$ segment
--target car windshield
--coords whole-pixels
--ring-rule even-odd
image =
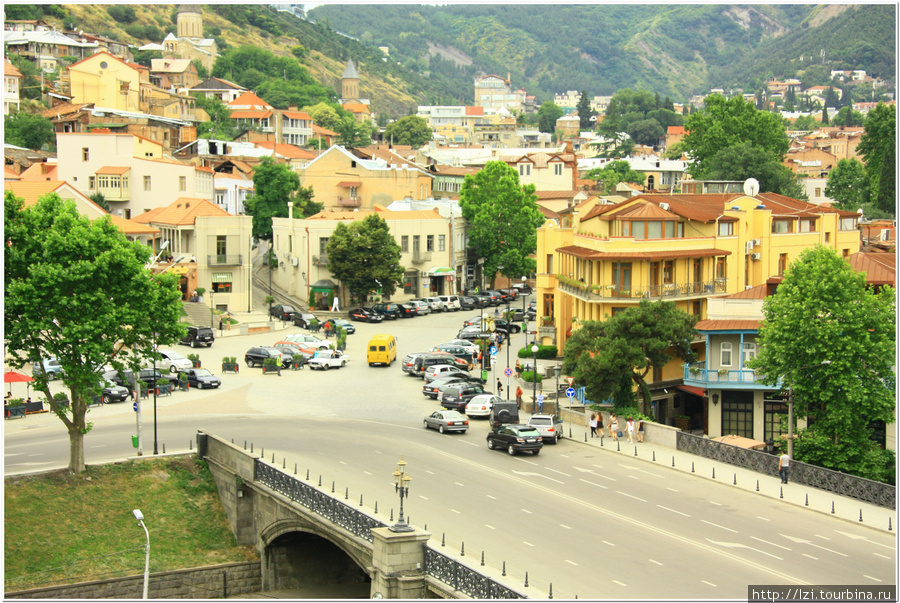
[[[198,368],[200,369],[195,369],[195,370],[194,374],[199,377],[204,376],[213,376],[211,372],[207,369],[203,368]]]
[[[176,352],[167,351],[165,353],[168,358],[172,360],[179,360],[186,359],[185,357],[180,354]]]

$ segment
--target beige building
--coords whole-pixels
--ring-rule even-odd
[[[203,37],[203,28],[202,13],[199,6],[183,5],[179,8],[176,20],[176,27],[177,35],[170,33],[163,39],[164,54],[166,58],[186,59],[190,61],[197,60],[209,71],[211,72],[217,55],[217,48],[215,40]]]
[[[274,251],[278,259],[278,268],[273,271],[273,282],[290,295],[299,299],[308,300],[311,292],[328,295],[333,291],[341,298],[341,308],[349,308],[349,294],[327,268],[327,243],[338,224],[361,220],[375,211],[384,219],[401,250],[400,262],[405,268],[404,282],[390,298],[394,301],[403,301],[424,296],[458,293],[457,272],[458,255],[453,248],[465,243],[464,236],[454,238],[453,218],[443,217],[437,208],[429,210],[389,211],[380,206],[372,210],[321,212],[307,219],[273,218],[273,239]]]
[[[100,192],[108,202],[112,214],[132,218],[152,209],[170,204],[179,197],[187,196],[212,201],[214,196],[212,168],[195,166],[163,157],[162,143],[131,134],[117,134],[95,129],[92,133],[61,133],[57,135],[58,177],[70,183],[87,196]]]
[[[508,78],[504,79],[496,75],[487,75],[474,78],[474,95],[475,105],[487,108],[499,109],[503,108],[509,111],[524,112],[525,99],[526,95],[524,90],[514,90]]]
[[[521,185],[534,184],[537,191],[573,191],[576,187],[576,180],[578,172],[577,160],[570,148],[568,153],[552,153],[538,152],[515,156],[502,157],[501,159],[518,171]]]
[[[20,106],[20,84],[23,78],[21,73],[10,61],[4,60],[4,115],[8,115],[11,113],[18,113]]]
[[[150,93],[150,71],[139,65],[126,62],[105,51],[100,51],[69,66],[66,70],[69,92],[72,104],[93,103],[97,106],[138,113],[142,112]]]

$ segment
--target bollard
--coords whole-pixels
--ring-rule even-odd
[[[331,491],[331,493],[334,493],[335,491],[335,483],[333,480]]]
[[[321,474],[320,474],[318,482],[318,487],[321,487],[322,485],[322,478]]]
[[[445,533],[442,533],[442,539],[441,546],[444,547],[445,547]]]
[[[783,487],[780,487],[780,499],[783,499]]]
[[[192,440],[189,440],[189,451],[192,451]]]
[[[376,500],[375,504],[375,508],[374,511],[376,515],[378,512],[378,504]]]
[[[528,572],[526,570],[525,576],[525,580],[524,585],[527,589],[528,585]]]
[[[394,521],[393,516],[393,510],[391,507],[390,520],[392,522]]]
[[[549,599],[553,599],[552,583],[550,583],[548,600]]]
[[[482,551],[480,565],[483,566],[485,565],[485,560],[484,551]]]
[[[617,450],[618,453],[620,450],[620,444],[618,440],[616,440]]]
[[[831,510],[831,514],[835,514],[835,509],[834,502],[833,500]]]
[[[694,469],[694,463],[692,460],[691,467],[691,471],[693,474],[695,470]]]
[[[261,447],[260,458],[265,459],[265,456],[264,447]]]
[[[502,576],[506,576],[506,572],[505,561],[504,559],[502,566]],[[890,519],[889,520],[890,522]]]
[[[713,466],[712,471],[712,479],[715,479],[715,469]]]
[[[164,454],[166,453],[165,444],[163,441],[163,446],[162,453]]]
[[[862,511],[860,508],[859,518],[859,522],[863,522]]]
[[[306,480],[309,481],[310,477],[309,469],[307,469],[306,476]]]
[[[231,443],[234,444],[234,440],[235,439],[231,438]]]
[[[736,476],[736,472],[734,475],[733,485],[737,485]]]
[[[675,460],[673,455],[672,458],[672,465],[670,466],[675,467]]]
[[[349,498],[349,487],[347,487],[345,491],[345,500],[348,500]]]
[[[363,505],[363,496],[361,493],[360,498],[359,506],[362,507]]]
[[[460,556],[464,557],[465,556],[464,547],[464,540],[461,545],[461,551]]]
[[[759,480],[757,480],[756,483],[756,491],[759,492]]]
[[[273,451],[272,456],[272,461],[271,461],[273,465],[275,462],[275,454]]]
[[[286,469],[286,456],[283,460],[283,467],[281,468]]]
[[[655,455],[655,451],[656,450],[652,451],[652,461],[655,462],[656,460]]]
[[[588,441],[587,434],[586,432],[584,435],[584,441],[586,442]]]
[[[638,455],[637,448],[635,445],[634,452],[634,456],[637,457]]]
[[[245,439],[243,449],[246,450],[247,450],[247,442]]]
[[[251,441],[250,450],[251,455],[254,451],[253,443]]]
[[[808,492],[805,496],[805,506],[809,507],[808,500]]]
[[[601,447],[604,447],[604,440],[602,434],[600,437]]]
[[[889,522],[889,525],[888,530],[891,531],[892,531],[891,518],[891,517],[888,518]]]
[[[294,475],[296,475],[298,471],[298,467],[296,463],[295,462]]]

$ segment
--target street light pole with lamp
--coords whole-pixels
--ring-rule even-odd
[[[149,575],[150,543],[149,533],[143,521],[144,517],[142,513],[139,509],[134,509],[133,513],[138,522],[138,525],[144,529],[146,537],[145,554],[145,564],[143,582],[143,586],[142,599],[148,599]]]
[[[794,434],[794,390],[792,385],[789,385],[788,398],[788,446],[787,453],[790,459],[793,460]],[[830,360],[824,360],[819,363],[802,367],[796,370],[800,371],[832,364]]]
[[[537,374],[536,356],[539,348],[535,341],[531,348],[533,355],[532,375],[533,387],[533,399],[532,414],[534,414],[537,407],[537,396],[536,392]]]
[[[398,520],[394,525],[387,528],[392,532],[398,533],[414,531],[414,528],[407,523],[404,517],[403,500],[408,494],[410,478],[405,471],[406,462],[401,458],[393,475],[395,482],[395,492],[399,493],[400,499],[400,506]]]

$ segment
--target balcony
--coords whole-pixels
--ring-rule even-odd
[[[312,261],[313,265],[321,267],[327,266],[328,260],[328,255],[324,253],[312,256]]]
[[[757,389],[776,390],[780,388],[780,383],[773,385],[762,384],[762,378],[749,368],[735,370],[727,369],[709,369],[706,362],[697,362],[692,364],[684,366],[683,384],[705,388],[720,389]]]
[[[242,257],[241,253],[236,255],[207,255],[207,266],[238,266],[242,265]]]
[[[412,263],[419,264],[431,261],[432,257],[432,251],[412,251]]]
[[[337,205],[345,207],[359,207],[361,203],[360,197],[351,197],[339,196],[337,199]]]
[[[697,298],[726,293],[727,279],[716,279],[709,281],[702,281],[683,283],[674,283],[627,289],[618,288],[614,285],[588,285],[572,278],[556,274],[558,288],[563,291],[583,301],[590,302],[602,302],[612,300],[632,300],[636,302],[642,299],[661,300],[669,300]]]

